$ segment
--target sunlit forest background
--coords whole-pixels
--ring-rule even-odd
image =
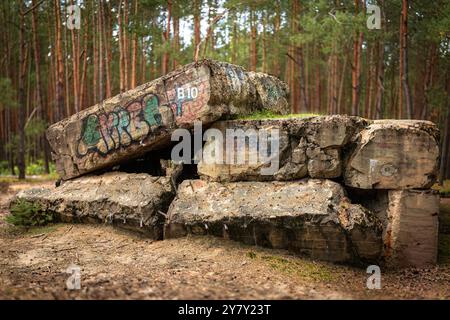
[[[0,174],[24,176],[51,172],[53,168],[44,135],[45,128],[49,125],[112,96],[159,77],[182,65],[193,61],[197,50],[198,58],[211,58],[241,65],[248,69],[270,73],[286,81],[290,88],[292,113],[349,114],[372,118],[405,118],[430,120],[440,125],[443,154],[441,165],[441,178],[450,176],[449,138],[450,52],[450,0],[392,0],[363,1],[359,0],[228,0],[84,0],[16,0],[0,2],[0,18]],[[380,8],[380,26],[373,28],[368,26],[368,20],[373,19],[372,4]],[[79,28],[68,27],[74,15],[73,4],[80,8]]]

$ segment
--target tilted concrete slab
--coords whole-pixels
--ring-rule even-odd
[[[192,128],[194,121],[201,121],[206,125],[226,115],[235,114],[247,114],[256,110],[273,108],[275,112],[289,113],[287,85],[270,75],[250,76],[242,67],[226,63],[209,60],[204,61],[187,65],[158,79],[113,97],[80,112],[49,127],[46,133],[56,165],[56,169],[62,179],[70,179],[103,168],[112,166],[128,159],[138,157],[151,150],[157,149],[170,143],[171,133],[177,128]],[[271,92],[268,99],[269,84]]]

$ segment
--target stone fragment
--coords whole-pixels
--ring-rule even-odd
[[[316,259],[339,262],[377,261],[381,252],[381,224],[371,212],[358,205],[351,204],[345,195],[344,189],[337,183],[327,180],[305,179],[291,182],[242,182],[222,183],[199,180],[184,180],[179,187],[177,196],[170,206],[164,230],[164,238],[171,238],[184,236],[188,234],[201,235],[209,234],[243,242],[249,244],[277,248],[285,248]]]
[[[377,120],[359,133],[354,150],[349,153],[349,158],[344,171],[344,182],[348,186],[365,189],[397,189],[430,188],[436,180],[439,164],[439,132],[435,124],[429,121],[409,120]]]
[[[156,177],[145,174],[131,174],[120,172],[111,172],[99,176],[93,175],[86,176],[64,182],[61,186],[54,189],[42,188],[36,188],[20,191],[11,205],[13,206],[17,201],[22,200],[38,204],[43,210],[53,213],[58,221],[67,222],[87,222],[106,223],[123,228],[129,229],[143,233],[153,239],[162,239],[162,229],[164,222],[164,217],[161,213],[165,213],[174,195],[174,190],[169,176]]]

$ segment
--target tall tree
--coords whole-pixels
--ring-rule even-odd
[[[179,4],[176,2],[174,3],[173,16],[173,41],[172,50],[173,54],[172,63],[172,69],[176,69],[179,63],[178,61],[178,57],[180,49],[180,8]]]
[[[399,63],[400,67],[399,92],[399,111],[401,115],[403,111],[403,99],[405,103],[406,115],[410,120],[413,115],[413,107],[411,99],[410,89],[409,84],[409,77],[408,73],[409,69],[408,64],[408,4],[409,6],[408,0],[402,0],[401,20],[400,31],[400,46]]]
[[[80,110],[79,105],[79,49],[79,42],[78,35],[75,28],[71,28],[71,39],[72,45],[71,43],[72,51],[72,75],[73,89],[74,111],[77,112]],[[71,5],[74,4],[73,0],[70,1]]]
[[[65,106],[64,97],[64,71],[63,54],[62,43],[61,20],[60,1],[54,0],[55,32],[55,46],[56,70],[55,86],[56,84],[55,93],[56,107],[56,111],[57,119],[61,119],[64,115],[64,104]]]
[[[202,0],[194,0],[193,3],[194,9],[193,7],[194,15],[194,58],[196,50],[200,43],[201,39],[200,28],[201,12]]]
[[[41,63],[40,58],[40,51],[38,39],[37,16],[38,4],[36,0],[33,0],[31,14],[32,12],[32,27],[33,41],[34,63],[35,67],[36,95],[36,107],[41,118],[44,122],[48,122],[46,111],[44,107],[42,95],[43,94],[41,86],[41,72],[40,67]],[[46,174],[50,173],[49,162],[49,150],[47,142],[43,135],[41,138],[41,144],[43,145],[44,163],[44,167]]]
[[[248,68],[252,71],[256,71],[256,69],[258,61],[257,40],[257,34],[256,15],[255,10],[251,4],[250,7],[250,35],[251,39],[250,44],[250,68]]]
[[[355,31],[354,35],[353,54],[352,77],[352,115],[359,115],[360,93],[360,88],[361,66],[361,49],[363,38],[363,31]],[[360,12],[360,0],[354,0],[355,9],[355,13],[357,16]]]
[[[125,65],[124,44],[124,39],[123,41],[124,36],[123,17],[122,18],[123,4],[123,0],[119,0],[118,11],[118,31],[119,53],[119,66],[120,88],[120,92],[124,92],[126,90],[125,79]]]
[[[97,21],[98,48],[98,69],[99,73],[98,78],[99,101],[104,100],[104,72],[103,73],[104,67],[104,59],[103,52],[104,44],[102,28],[103,24],[103,2],[104,1],[100,0],[98,4]]]
[[[168,45],[170,41],[170,37],[172,10],[172,0],[167,0],[167,22],[165,31],[163,34],[163,46],[164,50],[162,60],[162,69],[161,71],[163,75],[169,72],[169,58],[170,60]]]
[[[381,8],[381,22],[383,31],[382,35],[378,37],[377,42],[377,75],[375,79],[376,81],[375,111],[374,117],[377,119],[381,117],[383,112],[383,105],[385,85],[384,81],[385,77],[385,44],[384,39],[387,29],[385,15],[385,7],[384,0],[380,0]]]
[[[25,120],[26,116],[25,93],[25,83],[26,64],[26,60],[27,52],[26,54],[25,23],[25,3],[21,0],[19,8],[19,42],[20,46],[19,51],[19,83],[18,85],[19,89],[18,93],[19,111],[18,120],[19,142],[17,159],[18,163],[19,174],[18,179],[25,179],[25,171],[26,167],[25,160]]]
[[[123,31],[123,58],[124,64],[123,69],[124,67],[124,78],[125,90],[129,90],[129,39],[128,35],[129,31],[129,4],[128,0],[124,0],[123,20],[124,26],[122,33]]]
[[[138,49],[137,28],[137,22],[136,24],[138,13],[138,0],[134,0],[134,13],[133,17],[134,21],[132,36],[132,48],[131,75],[131,88],[135,88],[137,84],[137,57]]]

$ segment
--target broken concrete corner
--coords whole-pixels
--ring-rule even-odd
[[[353,151],[349,153],[349,157],[344,172],[344,181],[347,186],[365,189],[423,189],[430,188],[434,183],[438,174],[439,160],[439,131],[436,125],[427,121],[405,120],[377,120],[360,132],[356,138],[357,142]]]

